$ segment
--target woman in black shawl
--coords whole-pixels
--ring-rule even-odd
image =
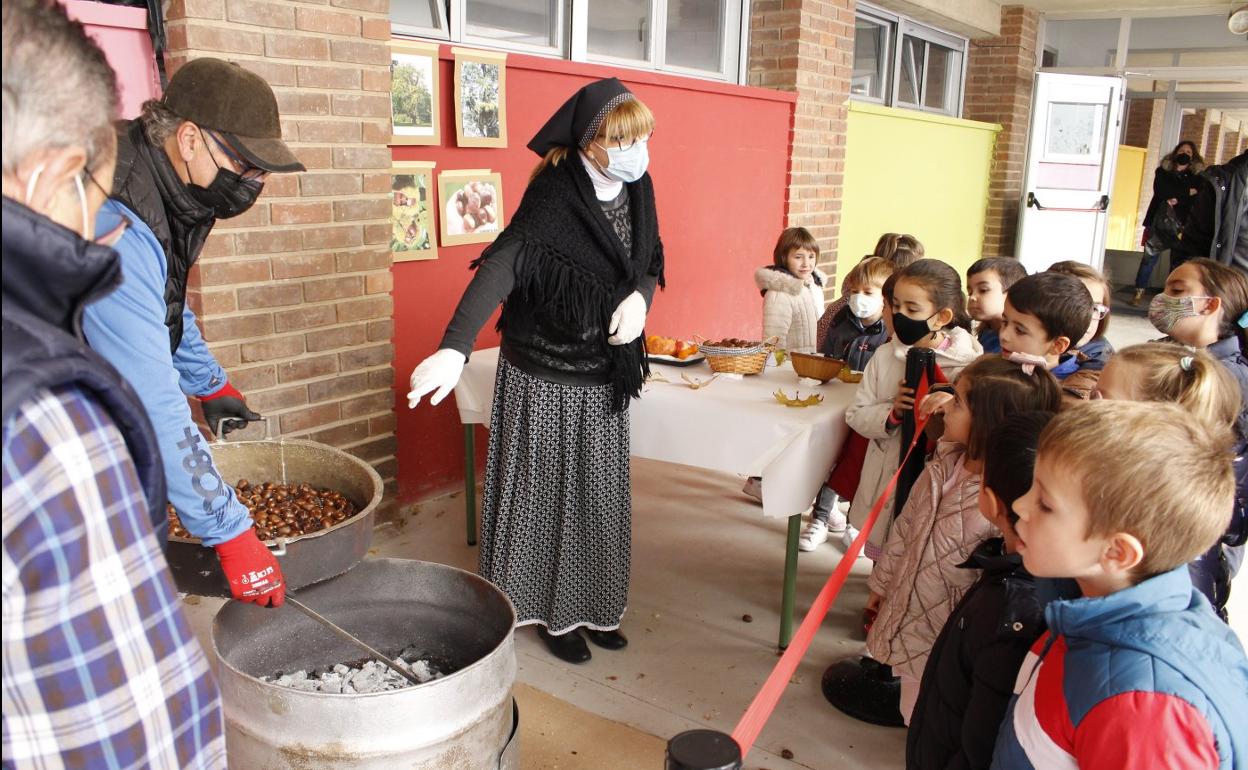
[[[663,285],[663,254],[656,221],[653,189],[646,168],[654,116],[614,77],[587,85],[570,98],[527,145],[542,158],[508,227],[472,266],[476,271],[436,352],[413,371],[409,406],[431,391],[436,405],[456,384],[482,325],[501,301],[501,352],[494,396],[483,498],[479,566],[481,575],[503,589],[515,605],[520,625],[535,624],[553,654],[570,662],[586,662],[591,654],[578,628],[600,647],[619,650],[628,643],[618,629],[628,600],[631,537],[628,401],[639,394],[646,370],[641,331],[656,287]]]

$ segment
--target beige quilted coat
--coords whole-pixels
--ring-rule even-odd
[[[817,342],[817,326],[824,307],[822,289],[815,283],[804,284],[794,275],[767,267],[758,268],[755,274],[755,282],[760,291],[766,292],[763,298],[763,338],[775,336],[779,338],[778,346],[790,352],[815,353]],[[823,286],[827,286],[827,276],[816,268],[815,274],[821,280]]]
[[[873,505],[885,489],[900,462],[901,430],[889,425],[888,417],[901,380],[905,374],[905,364],[908,347],[893,339],[878,348],[868,364],[855,394],[855,402],[847,409],[846,418],[850,428],[869,440],[858,487],[850,509],[850,522],[860,529]],[[983,353],[982,346],[970,333],[958,328],[949,330],[950,345],[936,352],[937,363],[948,380],[953,381],[960,371]],[[885,547],[891,529],[893,505],[891,495],[870,535],[872,550]]]
[[[977,504],[981,475],[963,470],[965,452],[963,446],[942,442],[913,487],[900,516],[896,519],[881,559],[877,561],[867,583],[872,591],[883,596],[878,615],[867,637],[867,648],[873,657],[900,672],[920,680],[932,646],[947,619],[965,592],[979,576],[979,570],[959,568],[981,541],[1000,533],[982,517]]]

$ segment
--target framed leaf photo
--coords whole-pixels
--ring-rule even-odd
[[[504,227],[501,174],[487,170],[456,170],[439,173],[439,210],[441,217],[441,242],[442,246],[476,243],[492,242]]]
[[[437,243],[434,219],[433,170],[436,163],[429,161],[394,161],[391,172],[392,202],[390,221],[392,229],[390,248],[394,261],[432,260],[437,258]]]
[[[392,131],[391,144],[406,145],[437,145],[441,143],[440,97],[438,75],[439,47],[435,44],[426,44],[391,39],[391,79]]]
[[[455,57],[454,96],[457,145],[463,147],[507,147],[506,94],[506,54],[459,48],[452,48]]]

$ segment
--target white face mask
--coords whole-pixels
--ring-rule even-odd
[[[883,298],[879,295],[869,295],[862,293],[852,293],[848,300],[848,305],[851,312],[858,318],[863,319],[872,317],[881,313],[883,305]]]
[[[637,140],[632,146],[626,149],[599,146],[606,150],[609,160],[604,172],[608,175],[622,182],[628,183],[637,182],[646,172],[649,160],[647,140]]]
[[[90,231],[89,213],[84,185],[80,174],[74,177],[75,186],[80,202],[82,226],[81,235],[84,240],[91,240],[93,235]],[[42,163],[32,173],[26,187],[25,203],[28,207],[37,182],[45,167]]]

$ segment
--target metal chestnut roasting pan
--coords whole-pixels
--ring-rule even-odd
[[[268,482],[291,484],[308,483],[314,487],[337,491],[357,506],[357,514],[330,527],[299,536],[266,541],[276,554],[288,587],[295,590],[344,573],[359,563],[370,548],[375,510],[382,500],[383,486],[380,476],[368,463],[333,447],[305,439],[268,439],[213,443],[211,447],[217,468],[226,484],[234,485],[242,478],[256,484]],[[215,552],[197,540],[170,535],[166,555],[177,589],[191,594],[229,598],[230,592]]]

